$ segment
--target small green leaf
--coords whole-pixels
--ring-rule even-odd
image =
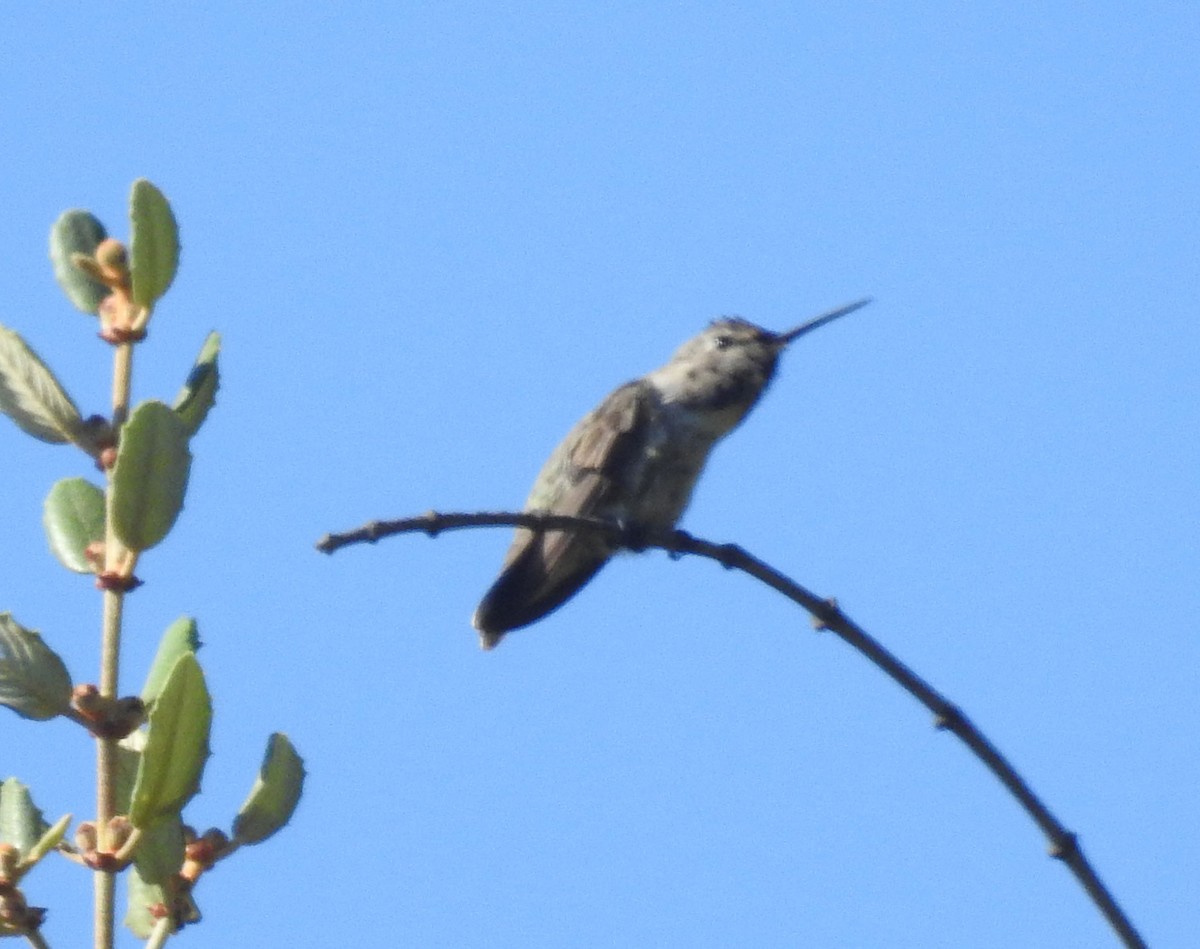
[[[182,822],[177,815],[164,818],[144,831],[135,855],[133,872],[128,875],[128,908],[124,923],[141,938],[146,938],[159,922],[149,908],[159,904],[181,908],[183,924],[199,921],[200,913],[190,895],[183,892],[177,875],[183,865],[185,845]]]
[[[34,804],[28,788],[15,778],[8,778],[0,784],[0,842],[11,844],[24,856],[32,851],[49,828],[40,811]]]
[[[171,624],[164,633],[148,674],[141,695],[143,701],[149,708],[153,705],[180,656],[186,653],[194,654],[201,646],[197,625],[192,617],[182,616]]]
[[[220,335],[214,331],[209,334],[185,383],[176,397],[173,407],[183,422],[189,436],[194,435],[203,422],[214,403],[219,383],[218,363],[217,359],[220,347]]]
[[[0,614],[0,704],[7,705],[24,717],[36,720],[48,720],[69,710],[72,690],[71,678],[61,658],[46,645],[39,633],[21,627],[8,612]]]
[[[54,444],[83,440],[87,434],[86,427],[76,406],[48,367],[15,331],[0,325],[0,410],[9,416],[25,432],[43,441]]]
[[[178,815],[170,815],[158,821],[144,831],[136,851],[135,861],[139,875],[144,882],[159,885],[168,880],[180,871],[185,858],[185,842],[182,821]]]
[[[50,237],[50,254],[56,279],[74,306],[86,313],[97,314],[101,301],[110,293],[110,289],[84,272],[71,261],[75,253],[91,257],[100,243],[108,236],[102,223],[88,211],[73,209],[62,213],[52,227]]]
[[[150,308],[168,289],[174,278],[178,264],[179,248],[177,224],[169,204],[161,192],[147,179],[138,179],[133,186],[130,199],[131,233],[130,267],[133,299],[139,306]]]
[[[30,867],[38,862],[47,854],[56,848],[63,838],[71,822],[71,814],[63,816],[52,826],[47,829],[30,849],[24,855],[23,863]]]
[[[68,569],[78,573],[91,574],[96,572],[94,563],[87,558],[86,551],[89,545],[103,542],[105,533],[104,493],[101,489],[82,478],[71,478],[58,481],[52,488],[44,503],[43,522],[50,548],[57,559]]]
[[[162,922],[152,908],[162,905],[174,908],[179,915],[181,924],[190,924],[200,921],[201,914],[191,894],[183,892],[177,878],[169,877],[158,883],[152,882],[142,874],[141,850],[147,845],[145,837],[139,846],[133,871],[127,875],[127,911],[123,921],[125,926],[141,939],[148,939]]]
[[[256,844],[270,837],[289,821],[297,805],[302,792],[305,775],[304,763],[285,734],[275,733],[270,736],[266,753],[258,775],[250,793],[240,809],[233,826],[234,840],[242,844]]]
[[[112,475],[112,506],[113,528],[121,542],[131,550],[142,551],[154,546],[166,536],[182,508],[191,461],[186,429],[177,414],[162,402],[148,400],[137,407],[121,430],[116,462]]]
[[[208,739],[212,712],[211,699],[199,664],[192,653],[185,653],[178,658],[150,713],[146,740],[132,794],[129,817],[135,827],[146,828],[163,817],[179,813],[188,800],[199,790],[199,782],[209,751]]]
[[[136,858],[134,871],[126,875],[127,908],[123,923],[137,939],[148,940],[160,922],[153,907],[170,905],[170,898],[162,885],[147,882],[136,870]]]

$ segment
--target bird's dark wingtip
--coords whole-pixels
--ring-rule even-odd
[[[558,608],[592,578],[609,558],[605,557],[594,562],[582,564],[573,576],[561,579],[552,589],[539,588],[532,580],[539,582],[545,577],[542,573],[527,573],[530,562],[523,558],[505,570],[483,597],[472,618],[472,624],[479,634],[481,647],[485,651],[493,649],[508,632],[530,625]]]
[[[487,605],[487,599],[485,599],[476,610],[472,618],[472,625],[478,631],[481,649],[488,651],[496,647],[508,630],[495,628],[488,620],[486,609]]]

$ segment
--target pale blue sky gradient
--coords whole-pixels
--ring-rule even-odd
[[[135,692],[164,627],[182,612],[196,615],[206,644],[200,656],[217,702],[211,763],[192,820],[226,825],[247,791],[268,732],[287,730],[309,763],[309,790],[290,829],[222,866],[197,892],[207,918],[180,945],[535,947],[756,946],[1093,949],[1116,941],[1025,816],[962,747],[867,663],[768,590],[701,560],[623,557],[559,613],[483,655],[467,622],[509,542],[505,531],[404,538],[323,558],[311,546],[324,531],[427,510],[516,508],[555,441],[615,385],[655,367],[713,316],[735,313],[776,329],[867,294],[872,306],[799,342],[755,415],[716,452],[683,526],[716,541],[736,540],[843,608],[971,714],[1072,830],[1154,947],[1193,946],[1200,927],[1199,373],[1200,7],[1175,3],[793,4],[215,4],[6,9],[0,115],[6,143],[0,314],[56,368],[85,412],[105,410],[110,355],[52,282],[45,235],[60,210],[87,206],[123,235],[129,183],[144,174],[168,194],[182,223],[183,267],[137,357],[136,398],[172,398],[208,330],[224,334],[220,402],[198,438],[188,505],[168,542],[144,558],[129,609],[123,686]],[[98,597],[51,560],[40,527],[40,504],[54,479],[93,472],[78,453],[33,442],[5,422],[0,605],[56,645],[79,680],[95,678]],[[0,771],[26,780],[49,815],[92,809],[91,744],[66,722],[37,726],[5,716]],[[91,897],[82,875],[60,865],[28,881],[54,946],[78,945]]]

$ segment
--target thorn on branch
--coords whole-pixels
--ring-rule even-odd
[[[831,597],[822,600],[823,609],[819,612],[812,612],[812,624],[815,631],[820,632],[832,631],[834,624],[843,618],[836,598]]]
[[[1069,832],[1059,836],[1051,842],[1048,852],[1051,858],[1067,862],[1074,860],[1079,854],[1078,838],[1076,834]]]
[[[934,716],[934,727],[938,730],[944,730],[957,731],[963,720],[963,715],[960,708],[950,703],[943,703]]]
[[[431,510],[422,515],[422,519],[426,522],[425,533],[432,539],[436,538],[441,532],[441,517],[436,511]]]
[[[718,553],[718,561],[726,570],[734,569],[737,563],[745,554],[741,547],[736,544],[728,543],[719,546],[717,549]]]

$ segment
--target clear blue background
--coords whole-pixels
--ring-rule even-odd
[[[949,734],[865,661],[770,591],[708,562],[649,554],[617,561],[564,610],[484,655],[467,620],[509,542],[506,530],[401,538],[323,558],[311,546],[324,531],[429,510],[516,508],[555,441],[616,384],[653,368],[715,315],[737,313],[776,329],[868,293],[874,305],[798,344],[755,415],[717,451],[683,525],[716,541],[736,540],[843,607],[969,713],[1062,817],[1153,946],[1195,946],[1200,924],[1198,550],[1200,217],[1200,9],[1193,4],[794,3],[216,4],[11,5],[1,14],[4,162],[0,315],[54,365],[86,413],[107,408],[110,353],[51,280],[45,234],[61,209],[87,206],[123,235],[130,182],[147,175],[173,200],[184,234],[182,270],[136,357],[136,398],[172,398],[207,330],[224,334],[220,403],[199,436],[187,507],[168,543],[144,558],[129,609],[123,687],[136,692],[162,629],[182,612],[198,616],[216,709],[211,766],[189,818],[226,827],[250,785],[267,733],[285,729],[308,760],[309,787],[292,827],[219,867],[197,891],[206,919],[186,945],[1085,947],[1115,945],[1111,933],[1018,807]],[[90,584],[53,563],[40,530],[40,503],[54,479],[93,471],[76,451],[34,443],[4,422],[1,607],[48,636],[80,681],[95,680],[99,601]],[[0,717],[0,771],[27,780],[48,815],[92,812],[92,746],[69,722],[36,725]],[[61,860],[28,881],[54,946],[83,944],[90,884]]]

